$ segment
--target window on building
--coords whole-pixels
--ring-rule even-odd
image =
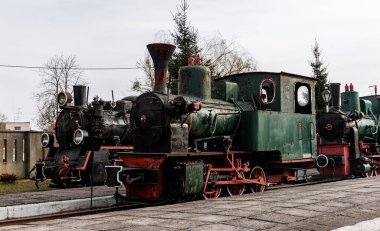
[[[14,129],[14,131],[21,131],[21,126],[15,126]]]
[[[25,156],[25,139],[23,139],[22,142],[22,160],[24,163],[26,159]]]
[[[7,160],[7,139],[4,139],[3,142],[3,162],[6,162]]]
[[[17,161],[17,141],[15,138],[14,142],[13,153],[13,158],[12,158],[14,162]]]

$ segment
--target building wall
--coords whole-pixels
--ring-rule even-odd
[[[42,132],[26,131],[28,132],[8,131],[0,131],[0,174],[5,173],[10,173],[16,174],[18,178],[27,178],[29,170],[33,167],[37,159],[43,159],[47,150],[43,149],[40,143],[40,139]]]
[[[30,131],[30,122],[2,122],[4,123],[0,123],[0,131]]]

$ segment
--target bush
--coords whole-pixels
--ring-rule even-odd
[[[4,183],[5,184],[13,183],[17,180],[17,176],[14,174],[13,174],[4,173],[0,175],[0,181]]]

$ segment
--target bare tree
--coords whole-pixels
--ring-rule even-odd
[[[40,71],[40,75],[42,76],[42,80],[40,84],[40,91],[34,95],[35,99],[36,97],[38,113],[37,124],[41,129],[51,129],[53,128],[59,112],[59,107],[57,103],[57,97],[59,92],[63,91],[67,92],[71,92],[73,85],[80,84],[86,84],[82,76],[82,71],[78,67],[76,61],[76,57],[72,55],[66,56],[62,54],[53,57],[47,61],[47,62],[44,66]]]
[[[203,60],[203,65],[209,67],[213,78],[223,77],[223,76],[253,71],[257,70],[257,64],[254,58],[239,45],[234,41],[223,38],[220,34],[217,34],[210,39],[204,39],[201,45],[202,51],[201,56]],[[136,79],[133,81],[131,89],[138,92],[144,92],[153,89],[154,83],[154,70],[153,63],[148,53],[146,53],[144,59],[137,62],[137,66],[143,71],[144,75],[142,78]]]
[[[245,72],[253,71],[257,69],[257,64],[253,57],[238,44],[232,40],[228,40],[224,38],[218,32],[213,38],[209,39],[204,39],[202,47],[202,56],[204,61],[204,65],[209,67],[211,72],[211,76],[215,78]]]
[[[0,123],[8,121],[7,120],[7,118],[5,114],[0,112]]]
[[[132,90],[139,92],[143,92],[152,90],[154,86],[154,69],[153,62],[149,54],[145,52],[145,56],[143,60],[141,60],[137,61],[136,65],[144,72],[144,77],[142,77],[143,81],[136,79],[133,82],[132,86]]]

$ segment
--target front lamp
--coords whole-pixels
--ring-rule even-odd
[[[78,145],[82,144],[85,138],[88,137],[88,132],[86,130],[78,129],[74,132],[73,140],[74,144]]]
[[[331,97],[331,92],[326,86],[325,88],[321,93],[321,95],[325,104],[328,105],[329,101],[330,103]]]
[[[71,103],[72,101],[72,97],[70,93],[68,92],[60,92],[58,95],[57,99],[59,107],[60,106],[64,106]]]
[[[52,134],[44,133],[41,136],[41,144],[43,148],[51,147],[54,143],[54,136]]]

